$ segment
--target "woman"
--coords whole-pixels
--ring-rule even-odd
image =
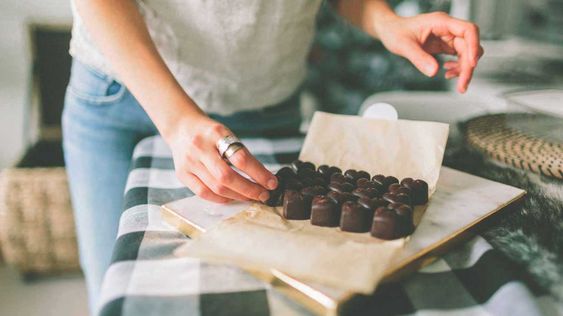
[[[300,117],[296,96],[306,71],[305,61],[314,32],[315,17],[322,0],[208,0],[121,0],[73,0],[74,24],[70,51],[74,59],[71,78],[67,91],[63,120],[65,153],[77,226],[82,266],[87,282],[91,307],[95,306],[103,275],[110,262],[132,150],[142,137],[159,133],[172,149],[177,178],[200,197],[220,203],[236,200],[268,200],[268,190],[277,187],[276,178],[242,146],[237,145],[236,135],[274,135],[299,131]],[[434,76],[440,67],[432,54],[443,53],[457,55],[457,61],[446,62],[446,78],[459,77],[457,89],[465,92],[481,52],[478,30],[474,24],[452,18],[440,12],[406,18],[398,17],[383,0],[332,1],[335,9],[346,19],[383,43],[387,49],[408,59],[425,75]],[[253,179],[249,181],[232,170],[222,156]]]

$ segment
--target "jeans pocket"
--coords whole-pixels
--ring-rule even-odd
[[[104,105],[113,103],[118,101],[124,96],[126,89],[124,85],[120,83],[110,76],[74,60],[72,67],[71,74],[68,86],[68,92],[74,97],[85,103],[95,105]]]

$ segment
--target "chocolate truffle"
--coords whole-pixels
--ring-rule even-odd
[[[348,181],[354,184],[356,183],[358,179],[365,178],[369,180],[370,176],[368,172],[364,171],[360,170],[360,171],[353,169],[348,169],[350,170],[346,170],[346,171],[344,174]]]
[[[315,165],[311,162],[302,162],[302,163],[299,167],[299,169],[308,169],[313,171],[317,170],[316,169]]]
[[[389,209],[383,207],[379,207],[375,212],[372,223],[371,230],[371,235],[377,238],[386,240],[390,240],[398,238],[397,229],[397,216],[395,212]]]
[[[306,187],[301,190],[301,193],[306,200],[308,199],[308,203],[310,204],[312,200],[315,196],[321,195],[325,195],[327,193],[327,189],[324,187],[319,185],[315,185],[315,186]]]
[[[267,205],[273,207],[277,206],[281,206],[283,202],[283,193],[284,189],[279,185],[276,189],[272,190],[269,191],[269,199],[264,203]]]
[[[368,232],[370,229],[373,213],[370,209],[367,209],[361,206],[357,203],[350,201],[348,201],[343,204],[341,209],[340,228],[342,231],[355,232]]]
[[[387,178],[386,176],[383,184],[384,186],[388,191],[389,186],[391,186],[391,185],[399,182],[397,178],[392,176],[387,176]]]
[[[357,197],[348,192],[344,192],[340,193],[336,191],[329,191],[326,196],[331,199],[340,206],[345,202],[348,201],[354,201],[358,198]]]
[[[286,190],[284,194],[283,203],[283,214],[286,219],[295,220],[300,220],[309,219],[311,214],[311,207],[310,200],[304,197],[300,192],[291,190]]]
[[[302,189],[303,187],[303,183],[299,180],[296,178],[289,178],[285,180],[283,185],[286,190],[293,190],[298,191]]]
[[[294,160],[290,165],[290,167],[295,171],[293,172],[297,172],[298,171],[300,166],[301,166],[303,162],[301,160],[297,159],[298,160]]]
[[[343,183],[347,182],[347,180],[343,174],[339,173],[334,173],[336,174],[332,174],[330,178],[330,182],[333,183],[331,182]]]
[[[338,205],[331,199],[327,197],[323,196],[317,196],[312,200],[311,215],[311,225],[330,227],[335,227],[339,225],[340,217],[340,209]]]
[[[297,176],[296,175],[292,168],[286,166],[279,169],[275,174],[278,179],[285,179],[289,178]]]
[[[429,192],[428,184],[424,181],[419,179],[414,181],[415,191],[415,196],[414,194],[415,201],[413,202],[417,205],[419,205],[426,204],[428,201],[428,190]]]
[[[327,165],[322,165],[317,169],[318,173],[322,176],[326,183],[329,183],[331,179],[331,176],[336,173],[341,173],[341,171],[339,168],[335,167],[330,167]]]
[[[402,204],[393,208],[393,209],[397,215],[398,225],[398,233],[400,236],[404,236],[408,235],[412,233],[414,229],[413,218],[413,212],[412,208],[406,205]]]
[[[382,186],[385,186],[385,189],[386,191],[387,187],[385,184],[385,176],[381,174],[379,174],[372,177],[372,181]]]
[[[411,190],[411,195],[412,201],[414,205],[420,205],[428,203],[428,184],[424,181],[419,179],[414,181],[412,178],[406,178],[401,181],[403,186]]]
[[[402,186],[398,183],[394,183],[392,184],[388,187],[388,191],[392,193],[396,193],[396,191],[398,191],[401,187]]]
[[[405,194],[400,193],[402,194],[389,193],[390,192],[383,194],[383,199],[389,202],[390,203],[400,203],[404,204],[411,205],[411,201],[409,196]]]
[[[299,179],[303,181],[303,179],[316,177],[315,176],[317,175],[315,171],[311,169],[307,168],[300,167],[297,172],[297,175]],[[305,163],[302,164],[302,165],[303,166]]]
[[[366,198],[370,199],[375,198],[378,194],[379,193],[377,189],[373,188],[362,188],[358,187],[352,191],[353,192],[351,193],[359,198]]]
[[[352,192],[354,189],[353,185],[349,183],[346,182],[342,183],[335,182],[331,182],[328,187],[331,191],[335,191],[340,193],[347,192]]]
[[[358,203],[364,207],[370,209],[374,210],[380,207],[384,207],[388,205],[390,203],[378,197],[370,199],[362,198],[358,200]]]

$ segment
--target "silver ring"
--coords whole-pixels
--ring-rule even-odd
[[[234,143],[228,147],[223,156],[225,158],[223,159],[230,160],[228,159],[236,153],[236,152],[244,147],[242,144],[243,143]]]
[[[242,142],[236,136],[232,135],[228,135],[218,140],[216,146],[218,150],[221,157],[224,157],[226,152],[229,148],[230,147],[235,144],[240,144],[238,145],[243,146]]]

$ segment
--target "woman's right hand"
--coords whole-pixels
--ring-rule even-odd
[[[172,151],[177,178],[197,195],[208,200],[220,203],[226,203],[232,200],[255,200],[265,202],[269,197],[268,191],[277,187],[277,178],[263,166],[245,147],[234,153],[229,160],[235,167],[250,177],[253,181],[249,180],[238,173],[222,159],[216,147],[217,141],[226,136],[233,134],[228,128],[204,115],[200,115],[196,118],[190,118],[182,121],[175,127],[173,135],[166,139]]]

